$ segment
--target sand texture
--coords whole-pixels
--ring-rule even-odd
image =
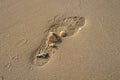
[[[120,0],[81,0],[0,0],[0,80],[120,80],[120,23]],[[46,43],[48,34],[51,32],[60,33],[60,31],[65,31],[67,34],[67,36],[61,39],[60,37],[61,42],[56,44],[58,48],[49,48]],[[37,55],[41,55],[43,53],[48,53],[50,57],[46,58],[38,58]]]

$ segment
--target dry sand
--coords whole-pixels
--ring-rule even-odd
[[[64,0],[0,0],[0,80],[120,80],[120,41],[120,0]],[[33,59],[32,56],[34,52],[39,46],[44,34],[44,32],[49,26],[51,20],[56,16],[80,16],[84,17],[86,21],[83,29],[73,36],[64,38],[62,43],[60,45],[58,50],[53,54],[48,63],[43,66],[39,66],[32,64]]]

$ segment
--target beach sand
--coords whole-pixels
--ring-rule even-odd
[[[86,0],[0,0],[0,80],[119,80],[120,78],[120,42],[120,5],[120,0],[90,0],[92,1]],[[34,55],[35,51],[40,47],[41,41],[44,37],[44,31],[48,29],[55,18],[55,16],[71,17],[76,16],[85,17],[85,23],[82,29],[71,36],[63,38],[63,42],[59,44],[59,48],[55,52],[49,59],[47,63],[41,66],[33,63],[34,59]]]

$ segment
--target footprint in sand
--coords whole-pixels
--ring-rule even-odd
[[[33,60],[33,64],[35,65],[42,66],[46,64],[47,62],[48,64],[49,59],[50,59],[57,49],[58,44],[59,45],[57,42],[57,46],[53,48],[50,48],[46,47],[47,36],[48,36],[50,32],[60,33],[61,31],[65,31],[67,35],[66,37],[68,37],[74,35],[81,27],[82,29],[82,27],[85,23],[85,18],[83,17],[74,16],[72,17],[65,17],[67,18],[62,17],[54,20],[54,21],[45,32],[45,34],[40,44],[39,48],[35,51],[34,56],[32,54]]]

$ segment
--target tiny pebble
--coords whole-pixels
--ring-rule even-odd
[[[67,35],[68,34],[64,31],[61,31],[59,34],[60,37],[66,37]]]

